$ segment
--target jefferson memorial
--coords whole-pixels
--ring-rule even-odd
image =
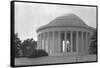
[[[70,13],[62,16],[57,17],[49,23],[45,25],[40,27],[41,28],[38,28],[36,32],[37,32],[38,36],[38,49],[43,49],[50,55],[48,56],[53,56],[68,55],[74,55],[72,54],[79,55],[87,55],[89,53],[88,49],[89,51],[90,39],[90,38],[93,33],[95,29],[96,28],[91,27],[86,24],[85,23],[81,18],[80,20],[80,17],[74,14]]]

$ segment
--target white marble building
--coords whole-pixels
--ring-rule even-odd
[[[50,56],[63,55],[74,55],[72,54],[78,55],[83,54],[81,55],[88,54],[88,51],[90,43],[90,39],[89,39],[95,29],[96,28],[93,28],[89,26],[82,20],[76,15],[74,14],[66,14],[66,15],[58,17],[46,25],[42,26],[41,27],[37,29],[38,39],[38,49],[43,49],[47,52],[48,52]]]

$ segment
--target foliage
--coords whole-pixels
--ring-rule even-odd
[[[92,35],[90,39],[91,39],[90,50],[90,54],[97,54],[97,32],[95,31],[93,35]]]
[[[31,39],[27,39],[23,41],[21,48],[23,52],[23,56],[27,56],[31,54],[32,53],[35,48],[36,50],[37,44],[36,40],[35,42],[31,37]]]
[[[14,45],[15,49],[15,57],[19,57],[20,56],[21,48],[20,50],[21,42],[21,41],[18,37],[18,33],[16,33],[15,36],[15,40],[14,41],[15,47]]]
[[[32,54],[29,56],[27,57],[30,58],[36,58],[46,56],[48,56],[48,53],[41,49],[37,49],[39,50],[33,50]]]
[[[16,33],[15,36],[14,44],[16,45],[14,45],[15,51],[15,56],[16,58],[21,57],[25,57],[29,55],[33,52],[34,49],[36,49],[37,43],[38,42],[34,41],[31,37],[31,39],[27,39],[22,42],[21,41],[19,37],[18,38],[18,33]]]
[[[38,49],[37,51],[36,47],[37,49],[37,42],[31,38],[29,40],[29,38],[25,40],[22,42],[18,36],[18,33],[16,33],[15,36],[15,41],[14,39],[15,46],[14,44],[15,50],[15,56],[16,58],[25,57],[33,58],[45,56],[48,56],[48,52],[47,54],[44,50]]]

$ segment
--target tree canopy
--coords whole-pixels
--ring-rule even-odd
[[[15,46],[14,44],[15,52],[15,57],[19,57],[20,56],[20,52],[21,48],[20,50],[21,42],[21,41],[19,37],[18,38],[18,34],[17,32],[14,36],[14,42]]]
[[[91,39],[90,48],[90,54],[97,54],[97,32],[96,30],[92,36],[91,35],[90,41]]]
[[[32,39],[27,39],[22,42],[21,50],[22,49],[23,50],[23,54],[26,56],[31,54],[34,49],[36,49],[37,45],[37,42],[31,38]]]
[[[32,53],[33,50],[36,49],[37,45],[37,43],[34,39],[33,41],[33,38],[30,38],[29,40],[29,38],[25,40],[22,42],[22,40],[20,40],[19,36],[18,38],[18,33],[17,33],[13,36],[15,37],[14,44],[15,42],[14,48],[15,46],[15,57],[26,56]]]

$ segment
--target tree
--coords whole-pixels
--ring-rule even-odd
[[[15,57],[19,57],[20,55],[20,53],[21,49],[20,51],[21,41],[19,37],[18,38],[18,33],[16,33],[14,37],[15,37],[14,42],[15,46],[14,44],[15,50]]]
[[[96,30],[92,36],[91,35],[90,41],[91,39],[90,50],[90,54],[97,54],[97,33]]]
[[[24,56],[28,56],[32,53],[35,48],[36,50],[37,44],[37,42],[31,38],[32,39],[27,39],[22,42],[22,44],[21,48],[23,52]]]

